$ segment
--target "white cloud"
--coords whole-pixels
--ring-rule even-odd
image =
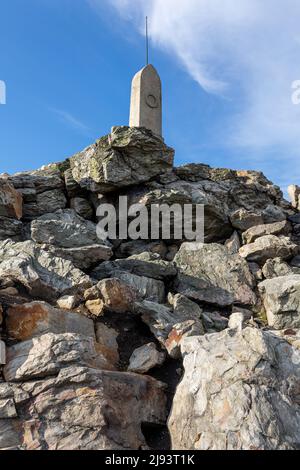
[[[133,23],[138,31],[144,33],[144,18],[147,14],[150,18],[151,39],[154,45],[175,57],[197,83],[207,92],[232,101],[232,113],[224,124],[224,133],[221,137],[225,144],[248,151],[282,152],[289,164],[296,164],[300,156],[300,106],[292,105],[292,82],[300,78],[300,35],[299,30],[300,4],[299,0],[105,0],[125,19]],[[88,0],[91,5],[103,4],[103,0]]]
[[[51,111],[57,115],[61,121],[74,129],[85,133],[89,132],[89,127],[81,121],[73,116],[72,114],[64,110],[59,109],[55,108],[50,108],[50,112]]]

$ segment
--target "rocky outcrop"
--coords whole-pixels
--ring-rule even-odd
[[[0,449],[45,450],[73,450],[202,449],[300,449],[299,361],[300,341],[300,218],[297,185],[290,189],[292,204],[284,200],[282,192],[261,173],[253,171],[237,171],[197,164],[173,167],[174,151],[160,138],[143,128],[118,127],[86,149],[62,162],[52,164],[35,171],[0,176]],[[115,208],[117,229],[125,219],[120,196],[127,196],[128,205],[141,204],[149,211],[154,204],[176,205],[183,210],[187,204],[204,204],[204,237],[202,243],[191,241],[185,232],[174,238],[174,225],[184,228],[183,220],[170,214],[170,233],[165,237],[160,233],[141,239],[98,237],[96,226],[100,219],[97,210],[99,204],[110,204]],[[163,217],[156,228],[163,229]],[[190,216],[195,227],[195,211]],[[130,214],[125,229],[133,220]],[[143,221],[142,232],[148,227]]]
[[[152,178],[172,168],[173,163],[174,151],[165,145],[162,140],[145,129],[127,128],[113,128],[111,134],[101,139],[94,144],[78,154],[69,159],[73,178],[81,187],[90,191],[103,193],[110,192],[116,189],[146,182]]]
[[[287,275],[264,281],[259,285],[259,289],[262,296],[268,320],[268,324],[275,329],[292,328],[300,328],[300,275]]]
[[[247,264],[239,255],[231,255],[225,247],[217,244],[207,244],[187,243],[182,245],[175,258],[175,263],[178,268],[179,272],[176,284],[177,291],[193,299],[223,306],[239,303],[249,305],[255,304],[256,299],[252,289],[254,286],[254,280]]]
[[[298,253],[299,247],[288,238],[286,237],[277,237],[273,235],[267,235],[259,238],[253,243],[251,243],[240,248],[239,252],[240,256],[246,259],[250,262],[255,262],[261,265],[265,263],[269,259],[276,258],[280,258],[284,260],[291,259],[294,255]]]
[[[23,286],[31,296],[47,300],[52,300],[64,294],[78,291],[82,291],[92,285],[91,278],[76,268],[70,261],[55,257],[42,249],[32,241],[27,241],[19,243],[15,243],[9,239],[0,244],[0,278],[9,278]]]
[[[15,387],[5,393],[11,395],[11,400],[15,402],[18,409],[18,417],[0,420],[0,449],[50,450],[137,450],[147,446],[141,428],[143,422],[159,426],[166,419],[164,389],[163,384],[149,377],[77,366],[63,368],[56,377],[40,380],[27,382],[23,389]],[[43,420],[44,426],[40,426]]]
[[[300,381],[299,367],[300,351],[283,339],[277,337],[271,332],[264,332],[257,329],[248,328],[240,332],[236,330],[228,330],[218,334],[184,339],[181,347],[184,355],[184,376],[176,391],[169,423],[173,450],[277,450],[298,449],[300,442],[299,422],[300,414],[298,389]]]

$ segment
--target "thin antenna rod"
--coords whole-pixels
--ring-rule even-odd
[[[148,28],[148,18],[146,15],[146,65],[150,64],[149,63],[149,45]]]

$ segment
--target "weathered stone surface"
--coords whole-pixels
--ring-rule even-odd
[[[266,332],[250,328],[241,331],[227,330],[221,333],[185,339],[181,347],[184,358],[184,367],[185,371],[183,379],[177,388],[169,421],[173,450],[255,450],[283,450],[299,448],[300,442],[299,424],[300,420],[299,399],[299,388],[300,378],[299,371],[300,351],[290,345],[285,341],[274,336],[272,332]]]
[[[281,258],[285,260],[289,259],[296,255],[298,251],[298,246],[292,242],[289,238],[285,237],[277,237],[273,235],[268,235],[257,239],[255,242],[244,246],[240,248],[239,253],[241,257],[246,259],[250,262],[255,262],[262,265],[269,259],[274,258]]]
[[[198,305],[181,295],[175,295],[173,303],[173,308],[163,305],[148,301],[138,302],[134,304],[134,313],[141,315],[143,322],[147,324],[154,335],[157,339],[167,350],[170,356],[174,358],[180,357],[180,344],[183,338],[187,336],[196,336],[204,334],[202,319],[202,313]]]
[[[117,278],[102,279],[98,284],[85,292],[84,295],[85,299],[89,302],[96,300],[102,300],[99,305],[102,306],[102,311],[104,306],[108,310],[118,313],[124,313],[131,310],[133,303],[138,299],[138,295],[136,290],[132,288],[127,284],[122,282]]]
[[[119,351],[117,339],[119,334],[116,330],[107,326],[103,323],[96,323],[96,337],[98,344],[98,348],[104,352],[106,357],[107,357],[112,365],[117,366],[119,359]]]
[[[5,217],[0,217],[0,241],[8,239],[12,239],[16,241],[17,241],[21,240],[22,236],[22,230],[23,226],[22,222],[21,222],[17,220]]]
[[[9,419],[17,417],[17,412],[15,407],[14,400],[10,398],[6,399],[0,399],[0,420],[5,419]]]
[[[63,248],[71,248],[92,245],[99,242],[96,232],[96,225],[93,223],[82,218],[76,214],[74,210],[69,209],[45,215],[31,222],[31,236],[34,241],[38,243],[44,243],[57,246]]]
[[[92,192],[109,192],[119,188],[128,186],[148,181],[155,176],[160,174],[173,166],[174,150],[166,146],[160,138],[154,136],[151,132],[141,128],[114,127],[111,134],[101,139],[94,144],[78,154],[70,158],[70,163],[73,177],[80,186]]]
[[[32,296],[46,300],[53,300],[65,294],[83,291],[92,285],[90,278],[81,271],[75,268],[70,261],[55,257],[43,250],[32,241],[28,241],[21,243],[15,243],[11,241],[0,242],[0,278],[7,277],[22,284]]]
[[[16,219],[22,219],[22,197],[20,193],[15,189],[13,185],[9,183],[6,179],[0,178],[0,217],[6,217]]]
[[[240,312],[238,311],[232,313],[229,319],[228,326],[228,328],[242,330],[249,322],[253,315],[252,312],[245,310],[241,310]]]
[[[75,295],[68,295],[60,297],[57,301],[57,304],[59,308],[66,310],[72,310],[77,307],[80,301],[79,297]]]
[[[249,229],[258,225],[262,225],[264,222],[262,215],[242,209],[239,209],[235,211],[230,215],[231,224],[232,222],[233,227],[243,232]]]
[[[18,428],[18,423],[15,422],[18,420],[10,419],[0,419],[0,450],[16,450],[21,441],[20,428]]]
[[[261,268],[258,264],[253,262],[249,262],[248,264],[250,271],[256,280],[257,281],[262,281],[263,279],[263,273]]]
[[[202,321],[206,332],[210,334],[213,333],[222,331],[227,328],[228,328],[228,318],[225,317],[218,312],[216,311],[212,312],[204,311],[202,313]]]
[[[233,255],[234,254],[238,254],[241,244],[239,234],[235,231],[231,237],[225,243],[225,245],[229,253]]]
[[[29,395],[29,399],[20,408],[22,418],[18,420],[0,420],[0,449],[7,448],[20,448],[27,450],[137,450],[147,446],[141,427],[143,423],[158,425],[165,423],[166,413],[165,385],[149,377],[135,374],[93,369],[82,367],[69,367],[60,371],[56,377],[42,381],[32,382],[22,385]]]
[[[288,188],[288,192],[292,202],[293,207],[299,210],[300,210],[300,187],[296,185],[290,185]]]
[[[88,220],[92,220],[94,211],[92,205],[85,198],[75,197],[70,200],[70,207],[81,217]]]
[[[177,272],[176,267],[172,263],[162,260],[159,254],[147,252],[131,256],[126,259],[121,259],[110,262],[103,263],[97,268],[92,273],[94,277],[101,277],[108,274],[113,275],[114,271],[125,271],[136,275],[155,279],[159,280],[170,279],[176,276]]]
[[[23,214],[24,218],[30,220],[42,216],[43,214],[52,213],[65,208],[67,204],[67,200],[63,191],[59,189],[55,189],[53,190],[44,192],[36,195],[36,199],[35,202],[24,204],[24,209]]]
[[[113,253],[111,248],[105,245],[97,244],[82,246],[71,248],[65,248],[57,247],[53,245],[48,245],[42,244],[41,248],[57,257],[67,260],[71,261],[76,268],[86,271],[88,271],[93,268],[97,265],[102,261],[106,261],[111,258]]]
[[[294,274],[267,280],[259,284],[259,290],[262,296],[268,320],[268,325],[275,329],[292,328],[300,328],[300,275]]]
[[[261,225],[256,226],[249,229],[243,233],[243,240],[245,244],[249,244],[254,242],[258,238],[268,235],[287,235],[291,232],[292,228],[290,223],[286,220],[274,223],[273,224]]]
[[[7,361],[4,367],[3,372],[6,381],[11,382],[20,382],[37,378],[51,377],[57,375],[62,368],[72,366],[85,366],[102,369],[114,369],[102,352],[93,338],[73,333],[57,334],[50,333],[22,342],[7,348]]]
[[[15,305],[9,308],[7,314],[6,325],[8,333],[11,337],[21,341],[24,341],[43,334],[50,333],[60,334],[63,333],[76,333],[95,338],[95,334],[93,321],[84,316],[77,313],[55,308],[44,302],[32,302],[21,305]]]
[[[17,173],[9,177],[9,181],[13,184],[16,189],[21,190],[25,188],[35,190],[36,194],[40,194],[47,191],[51,191],[57,189],[63,189],[64,185],[61,175],[59,170],[50,165],[34,171],[23,172]]]
[[[228,189],[215,183],[209,181],[195,182],[176,181],[167,185],[166,189],[176,195],[178,202],[182,205],[186,199],[188,203],[204,205],[204,241],[208,243],[220,241],[224,241],[231,236],[233,231],[228,216],[229,212],[229,208],[226,201],[227,197]]]
[[[99,317],[103,315],[105,311],[105,307],[104,303],[102,299],[92,299],[86,301],[85,305],[89,312],[94,316]]]
[[[128,367],[128,371],[142,374],[146,374],[150,370],[163,364],[165,360],[165,354],[158,351],[154,343],[149,343],[135,350],[130,358],[130,363]]]
[[[255,304],[257,298],[252,290],[255,284],[253,277],[247,264],[239,255],[231,255],[225,247],[217,244],[184,243],[181,247],[174,260],[179,270],[176,286],[177,291],[189,297],[206,302],[223,306],[230,305],[234,303],[249,304]]]
[[[266,279],[271,279],[277,277],[285,276],[291,274],[293,274],[293,269],[285,262],[281,259],[279,258],[275,258],[273,259],[269,259],[264,265],[262,269],[263,274]]]
[[[156,279],[150,278],[144,276],[140,276],[130,273],[126,271],[114,270],[111,269],[112,265],[111,263],[104,263],[91,273],[92,277],[99,279],[103,279],[107,278],[111,276],[118,279],[129,286],[136,290],[143,299],[146,299],[161,303],[163,303],[165,299],[165,287],[164,282]]]
[[[141,240],[134,241],[130,239],[129,241],[121,243],[115,251],[115,256],[118,258],[126,258],[133,255],[141,254],[145,252],[157,253],[162,257],[164,257],[168,250],[164,242],[160,241],[154,242],[148,242]]]

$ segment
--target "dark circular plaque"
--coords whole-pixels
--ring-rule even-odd
[[[146,102],[149,107],[154,109],[159,107],[159,101],[154,95],[150,94],[146,97]]]

